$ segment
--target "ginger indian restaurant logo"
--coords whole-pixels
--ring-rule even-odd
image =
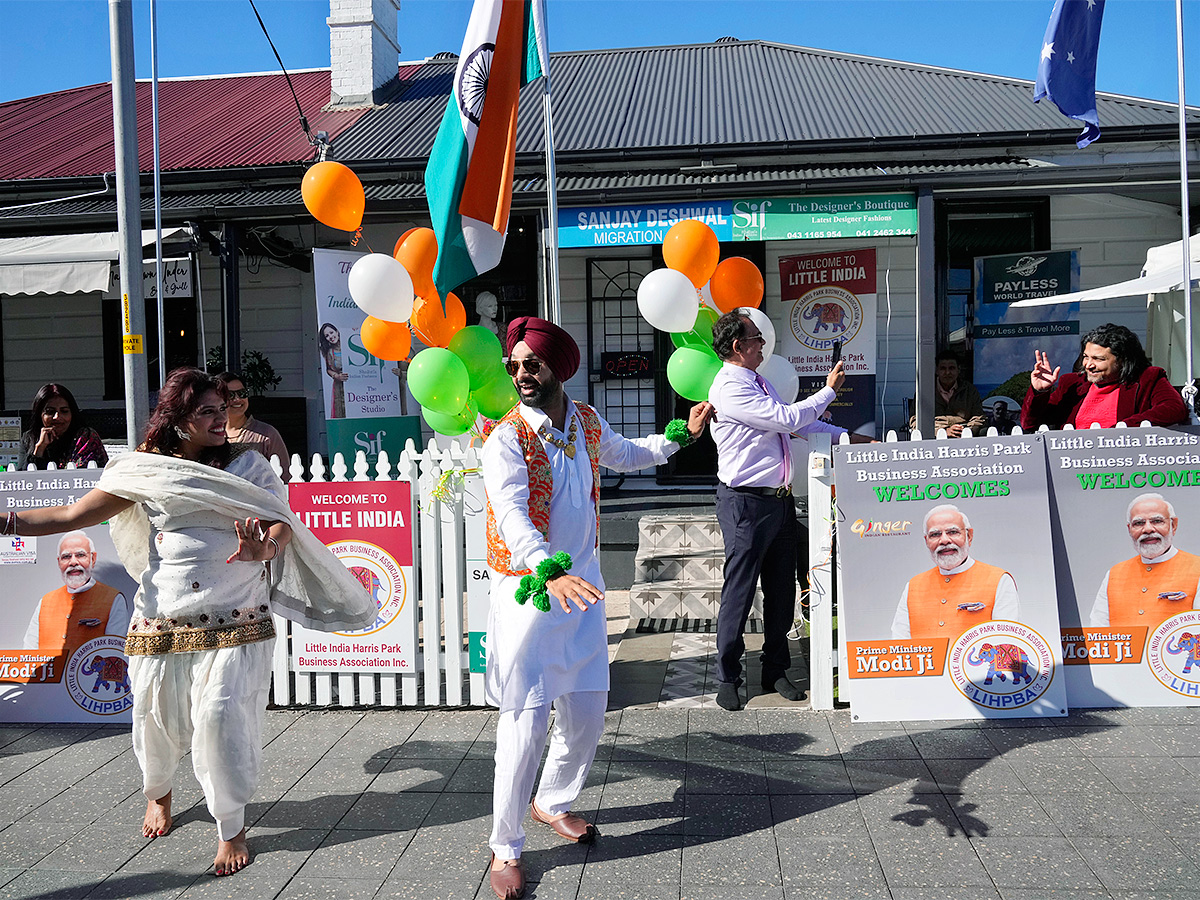
[[[876,521],[859,518],[854,521],[850,527],[851,532],[860,538],[899,536],[911,534],[912,520],[898,520]]]

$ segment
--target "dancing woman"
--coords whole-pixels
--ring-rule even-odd
[[[170,830],[172,778],[181,758],[190,748],[195,772],[217,825],[218,845],[214,864],[217,875],[234,874],[250,862],[244,826],[244,810],[255,790],[261,759],[261,730],[275,642],[272,612],[324,631],[353,631],[372,623],[376,610],[373,600],[325,546],[302,525],[287,506],[286,489],[262,454],[233,447],[225,440],[227,388],[221,382],[196,369],[179,369],[169,375],[138,451],[117,457],[104,471],[96,488],[71,505],[8,513],[0,522],[2,534],[45,535],[111,522],[112,539],[127,570],[139,583],[126,645],[133,698],[133,744],[143,775],[143,790],[148,799],[142,834],[153,839]]]

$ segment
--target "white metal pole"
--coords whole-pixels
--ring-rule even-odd
[[[143,344],[145,325],[141,269],[142,253],[134,62],[133,19],[131,0],[109,0],[110,48],[114,118],[114,145],[116,166],[118,227],[120,235],[120,283],[122,310],[122,331],[128,447],[132,450],[141,441],[148,418],[147,370]]]
[[[557,324],[561,324],[561,300],[559,278],[558,239],[557,229],[558,215],[550,83],[549,60],[547,60],[547,69],[543,77],[543,100],[544,134],[546,149],[546,170],[548,215],[547,230],[549,257],[547,303],[549,320]]]
[[[160,176],[160,148],[158,80],[156,0],[150,0],[151,73],[152,99],[153,177],[156,241],[156,283],[159,386],[165,384],[167,367],[166,362],[166,333],[164,317],[162,228],[162,200]],[[137,275],[141,278],[141,259],[139,255]]]
[[[1188,176],[1183,29],[1183,0],[1176,1],[1178,92],[1181,210],[1184,308],[1185,314],[1185,342],[1186,382],[1183,389],[1183,396],[1194,422],[1196,415],[1195,403],[1197,390],[1194,379],[1193,356],[1193,332],[1191,290],[1189,187]]]

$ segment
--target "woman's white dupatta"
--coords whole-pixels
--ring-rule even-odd
[[[270,563],[272,608],[275,613],[307,627],[326,632],[360,630],[375,622],[377,603],[325,545],[295,516],[285,500],[268,488],[285,489],[264,457],[251,450],[234,458],[226,471],[172,456],[141,452],[124,453],[105,468],[96,488],[135,502],[132,506],[112,518],[110,525],[113,542],[127,572],[138,582],[149,563],[150,523],[142,503],[148,502],[172,515],[208,510],[228,516],[232,530],[234,521],[251,517],[287,523],[292,531],[292,539]]]

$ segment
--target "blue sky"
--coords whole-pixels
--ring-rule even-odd
[[[1033,80],[1053,0],[648,0],[548,0],[550,49],[563,50],[707,42],[729,35]],[[110,79],[107,0],[3,0],[0,4],[0,32],[9,36],[0,66],[0,102]],[[161,77],[278,70],[247,0],[159,0],[159,67]],[[1177,99],[1174,0],[1107,0],[1097,78],[1099,90],[1171,102]],[[258,7],[288,69],[329,66],[328,0],[258,0]],[[470,6],[469,0],[403,0],[398,22],[403,60],[421,59],[442,50],[458,51]],[[1183,3],[1189,66],[1187,96],[1191,104],[1200,106],[1200,0]],[[149,0],[134,0],[137,77],[150,77]]]

